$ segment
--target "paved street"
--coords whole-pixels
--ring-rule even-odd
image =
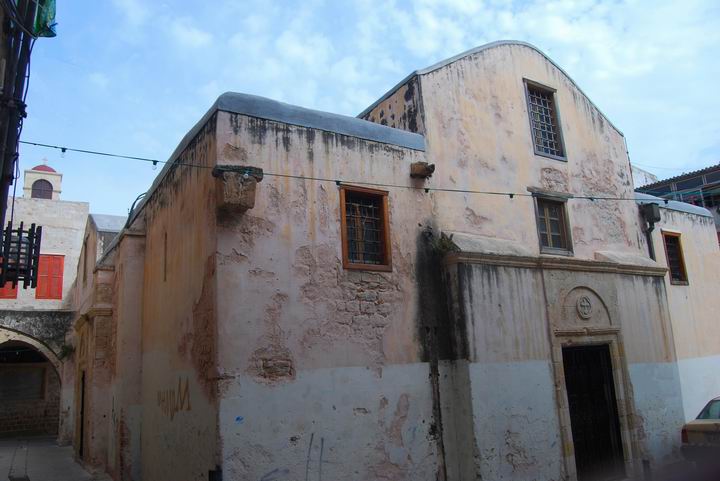
[[[11,480],[23,481],[27,480],[32,481],[97,481],[110,479],[105,476],[91,475],[73,460],[72,448],[68,446],[61,447],[57,445],[53,437],[31,437],[29,438],[16,438],[0,439],[0,481]]]

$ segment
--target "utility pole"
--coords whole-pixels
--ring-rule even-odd
[[[0,151],[1,157],[0,184],[0,218],[4,227],[10,185],[14,182],[14,174],[16,163],[18,159],[18,143],[22,122],[26,115],[25,106],[25,91],[27,72],[31,49],[35,37],[32,31],[36,10],[36,4],[30,0],[20,0],[16,5],[14,0],[1,0],[4,15],[3,24],[3,34],[4,38],[3,47],[5,58],[5,74],[3,79],[0,109]]]
[[[7,210],[10,187],[17,180],[15,174],[18,164],[18,147],[23,121],[26,116],[26,105],[27,83],[29,76],[30,57],[35,40],[40,36],[55,36],[54,28],[55,0],[0,0],[0,30],[3,38],[0,47],[0,119],[0,226],[4,229]],[[41,228],[36,229],[34,224],[26,232],[21,224],[19,229],[13,229],[12,218],[3,232],[0,262],[0,286],[4,286],[6,282],[11,282],[15,285],[22,280],[25,288],[35,285],[37,277],[37,262],[35,257],[39,256],[41,236]]]

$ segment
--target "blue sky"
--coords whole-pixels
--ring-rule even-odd
[[[261,95],[303,106],[354,116],[408,73],[481,44],[500,39],[525,40],[539,47],[561,65],[610,119],[626,134],[631,160],[662,178],[720,162],[720,96],[717,85],[720,74],[720,7],[718,0],[652,1],[529,0],[523,1],[420,0],[412,2],[385,0],[224,1],[57,0],[58,37],[38,40],[33,54],[27,118],[22,140],[148,157],[166,159],[182,137],[224,90]],[[44,160],[64,174],[62,199],[90,201],[92,213],[126,214],[134,198],[149,187],[158,171],[143,162],[104,158],[24,146],[21,150],[21,170]]]

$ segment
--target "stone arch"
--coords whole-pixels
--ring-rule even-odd
[[[613,324],[610,313],[604,299],[592,288],[585,286],[577,286],[567,292],[563,299],[562,306],[562,323],[566,325],[578,325],[592,327],[608,327]]]
[[[0,327],[0,346],[8,342],[16,341],[17,342],[21,342],[32,347],[42,354],[53,366],[60,379],[62,379],[62,374],[61,361],[52,349],[42,341],[20,331],[6,327]]]

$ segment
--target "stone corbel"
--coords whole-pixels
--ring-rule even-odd
[[[218,165],[212,169],[212,174],[217,180],[217,207],[223,210],[230,211],[243,212],[254,207],[257,183],[262,181],[263,177],[263,169],[249,166],[225,165]]]
[[[435,165],[424,162],[415,162],[411,164],[410,177],[414,179],[427,179],[431,177],[435,170]]]

